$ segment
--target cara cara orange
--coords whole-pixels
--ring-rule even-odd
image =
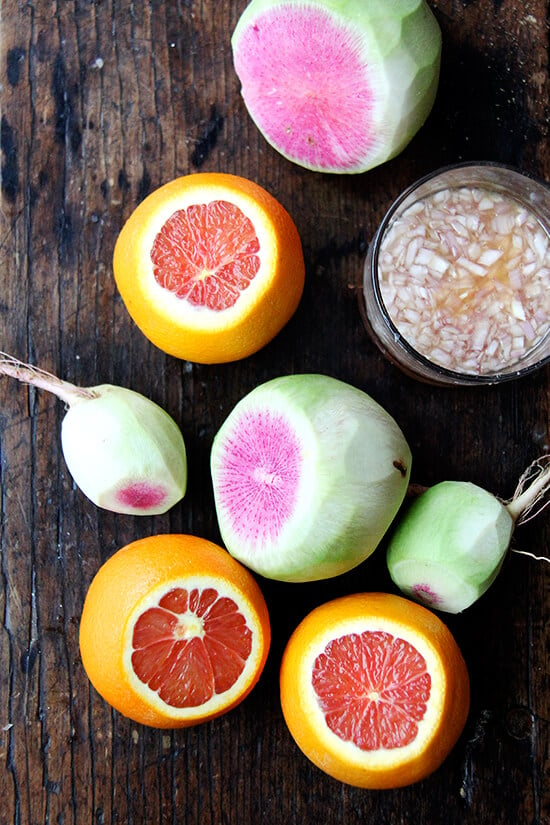
[[[160,349],[178,358],[199,363],[222,363],[241,359],[256,352],[274,338],[295,312],[303,292],[305,272],[301,242],[295,223],[279,201],[257,184],[243,177],[222,173],[196,173],[175,179],[154,191],[139,204],[122,228],[115,246],[113,264],[115,280],[128,312],[142,332]]]
[[[466,665],[453,636],[440,619],[429,610],[401,597],[383,593],[367,593],[341,597],[314,609],[295,630],[286,647],[281,665],[280,682],[282,709],[290,732],[303,753],[317,766],[331,776],[347,784],[372,789],[394,788],[411,784],[425,778],[440,766],[457,741],[463,729],[469,709],[469,680]]]

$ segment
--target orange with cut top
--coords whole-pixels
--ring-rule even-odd
[[[268,612],[261,590],[252,575],[222,548],[204,539],[190,535],[166,534],[140,539],[119,550],[103,564],[92,581],[86,597],[80,624],[80,646],[82,662],[90,680],[100,695],[121,713],[139,723],[160,728],[184,727],[206,721],[229,711],[245,698],[259,679],[267,657],[270,643],[270,626]]]
[[[139,204],[121,230],[114,250],[113,269],[119,291],[129,313],[139,328],[157,347],[176,357],[200,363],[223,363],[247,357],[266,345],[284,326],[296,310],[303,291],[305,272],[301,242],[294,222],[282,205],[262,187],[243,177],[222,173],[197,173],[178,178],[158,188]]]
[[[423,779],[439,767],[456,742],[465,724],[469,707],[469,680],[465,662],[451,633],[436,615],[424,607],[398,596],[382,593],[363,593],[336,599],[313,610],[295,630],[286,647],[281,665],[280,684],[282,708],[290,732],[303,753],[316,765],[332,777],[354,786],[376,789],[401,787]]]

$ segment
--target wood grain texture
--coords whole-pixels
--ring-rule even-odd
[[[398,419],[414,451],[413,481],[427,485],[446,478],[471,480],[506,498],[523,470],[538,454],[549,450],[550,371],[499,388],[444,390],[417,384],[386,363],[367,338],[358,311],[356,289],[367,244],[392,199],[419,176],[444,164],[471,159],[499,160],[549,180],[548,104],[549,12],[547,0],[432,0],[443,31],[444,55],[438,99],[429,121],[400,157],[360,177],[318,175],[289,164],[265,143],[246,114],[232,66],[229,36],[246,2],[191,0],[39,0],[33,3],[2,0],[1,77],[2,209],[0,213],[0,348],[82,385],[115,382],[144,393],[166,408],[182,427],[189,451],[190,488],[184,502],[162,518],[136,519],[98,510],[74,487],[60,454],[59,431],[64,409],[56,399],[2,379],[0,383],[1,502],[0,649],[0,821],[6,825],[169,825],[299,825],[313,823],[550,825],[550,567],[512,554],[495,586],[468,612],[447,621],[463,650],[472,678],[472,710],[463,736],[442,769],[421,784],[397,791],[370,793],[338,784],[309,764],[290,739],[280,712],[277,683],[280,656],[293,627],[314,605],[347,591],[390,589],[382,551],[353,574],[320,584],[292,586],[262,582],[273,623],[273,647],[261,682],[243,704],[222,719],[186,731],[164,732],[139,727],[109,709],[90,687],[78,656],[78,624],[85,591],[100,563],[126,542],[154,532],[184,531],[219,541],[208,467],[211,439],[236,401],[259,382],[287,372],[324,372],[368,391]],[[170,359],[147,342],[131,322],[113,284],[111,261],[116,235],[136,204],[150,191],[175,176],[200,170],[229,171],[254,179],[275,195],[294,216],[303,241],[307,270],[306,290],[298,312],[276,340],[252,358],[228,366],[201,366]],[[515,542],[519,549],[549,554],[550,528],[547,514],[518,530]]]

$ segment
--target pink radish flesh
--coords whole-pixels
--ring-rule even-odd
[[[330,168],[352,168],[360,163],[373,140],[372,108],[375,96],[371,88],[361,40],[350,26],[335,24],[334,17],[324,10],[311,7],[299,8],[289,6],[282,15],[279,10],[270,10],[258,16],[255,24],[244,29],[235,58],[235,69],[241,81],[243,98],[259,127],[274,145],[283,147],[287,155],[315,167]],[[362,136],[361,143],[357,139],[358,134]]]
[[[117,493],[116,498],[117,502],[125,507],[138,508],[145,510],[158,507],[164,502],[167,497],[167,492],[164,486],[143,481],[133,483],[123,488]]]
[[[260,548],[267,543],[275,541],[295,510],[302,466],[300,442],[292,426],[282,415],[261,408],[245,412],[224,444],[224,453],[218,483],[218,492],[220,504],[230,519],[232,529],[239,539]]]

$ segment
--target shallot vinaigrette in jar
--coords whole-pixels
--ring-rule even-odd
[[[364,291],[367,327],[390,359],[417,377],[441,383],[493,383],[528,372],[550,359],[550,188],[503,166],[466,164],[438,172],[412,187],[392,206],[370,247],[365,268]]]

